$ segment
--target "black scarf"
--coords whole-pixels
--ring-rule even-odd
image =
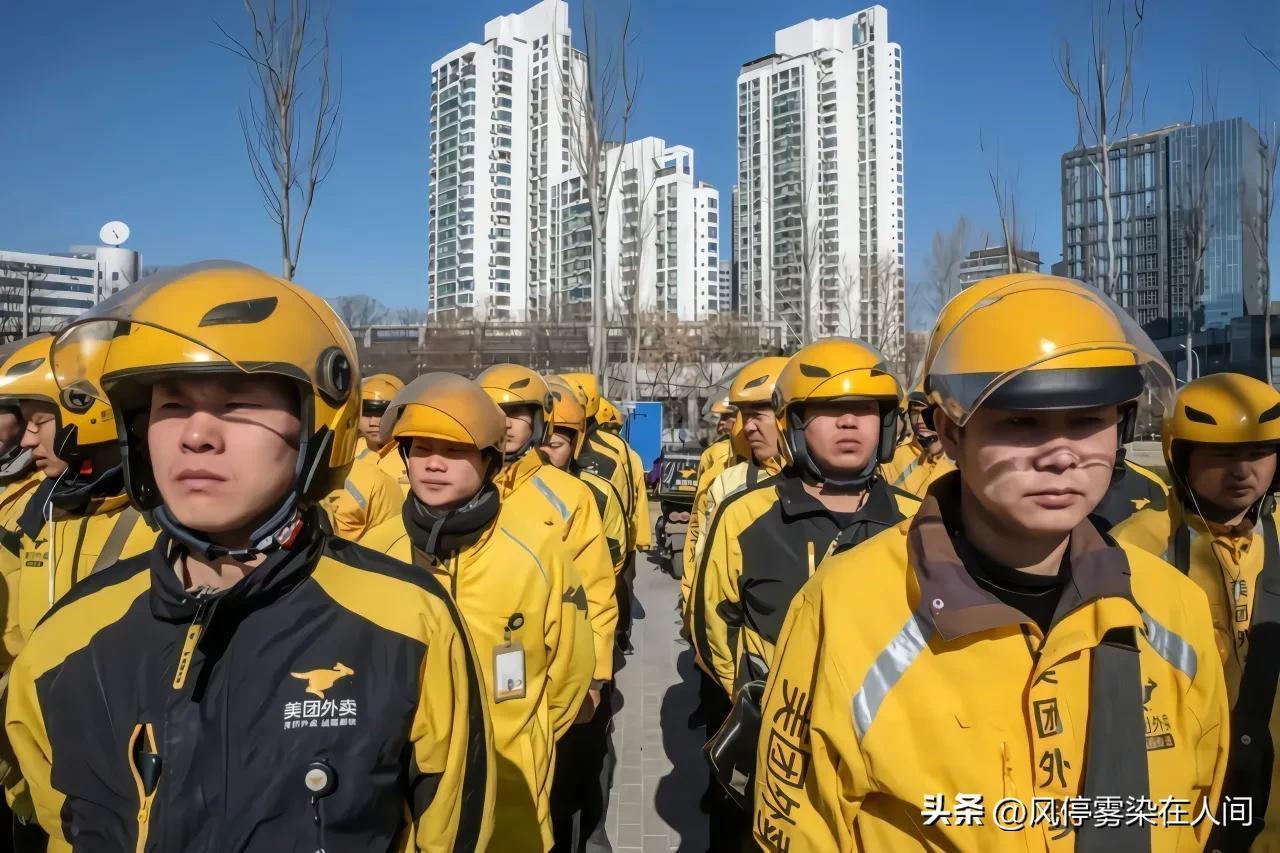
[[[479,492],[465,504],[455,509],[437,513],[411,494],[402,507],[402,519],[414,547],[435,559],[444,559],[449,554],[463,549],[473,542],[490,526],[497,515],[500,504],[497,488],[490,482],[486,482]]]

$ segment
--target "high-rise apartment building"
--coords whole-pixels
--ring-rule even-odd
[[[604,273],[605,300],[610,320],[630,317],[634,312],[663,314],[687,321],[705,318],[713,301],[718,305],[719,196],[714,187],[694,180],[694,152],[686,146],[669,146],[661,138],[646,137],[606,151],[604,173],[619,175],[604,215]],[[551,194],[551,274],[548,301],[550,320],[584,320],[590,318],[594,281],[590,207],[581,177],[573,170],[561,175]]]
[[[430,110],[429,271],[430,313],[433,320],[467,319],[524,320],[545,317],[551,273],[550,198],[553,185],[571,164],[570,135],[574,122],[570,114],[569,82],[584,62],[572,45],[565,0],[543,0],[525,12],[496,18],[486,23],[483,43],[469,43],[433,62]]]
[[[1110,152],[1113,246],[1116,267],[1114,297],[1155,339],[1185,334],[1188,315],[1188,297],[1197,264],[1202,268],[1202,283],[1190,309],[1192,330],[1226,329],[1234,318],[1262,312],[1257,288],[1259,253],[1245,225],[1257,200],[1262,174],[1256,130],[1240,117],[1201,125],[1176,125],[1116,141]],[[1062,156],[1063,258],[1066,275],[1103,288],[1108,281],[1107,226],[1101,179],[1094,164],[1096,149],[1070,151]]]
[[[901,48],[888,40],[887,10],[876,5],[843,18],[805,21],[776,33],[774,53],[743,65],[738,78],[738,182],[734,213],[734,260],[738,267],[739,311],[751,321],[782,320],[790,343],[833,334],[855,335],[874,342],[890,338],[885,329],[903,329],[904,235]]]

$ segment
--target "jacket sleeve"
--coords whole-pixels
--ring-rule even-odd
[[[602,521],[589,489],[585,486],[579,491],[580,497],[566,525],[566,544],[572,553],[574,565],[583,583],[593,644],[595,665],[593,679],[601,682],[611,680],[613,673],[613,647],[618,616],[613,565],[606,539]]]
[[[732,611],[740,606],[738,583],[741,572],[741,553],[738,537],[731,518],[720,518],[714,527],[706,546],[696,579],[693,597],[694,608],[690,618],[690,627],[697,655],[709,673],[715,677],[727,694],[733,695],[737,654],[736,643],[731,633],[736,635],[737,627],[727,623],[722,606]]]
[[[6,671],[21,649],[23,640],[19,627],[19,598],[20,558],[6,547],[0,546],[0,595],[4,596],[3,611],[5,620],[3,630],[3,647],[0,651],[0,671]]]
[[[586,595],[576,571],[558,541],[550,540],[557,546],[553,552],[542,556],[551,582],[544,617],[546,651],[548,664],[548,695],[552,728],[556,739],[560,738],[573,723],[591,681],[595,665],[593,637],[588,620]]]
[[[390,519],[399,515],[406,496],[394,478],[379,469],[375,469],[377,476],[372,478],[368,492],[368,508],[366,514],[364,529],[360,531],[358,541],[377,526]]]
[[[634,451],[628,448],[630,461],[633,496],[633,522],[635,526],[634,542],[637,549],[649,549],[652,544],[652,531],[650,522],[647,489],[642,461]]]
[[[445,853],[485,850],[491,832],[495,793],[495,776],[492,734],[479,664],[461,618],[453,604],[442,600],[439,624],[429,640],[422,665],[418,705],[411,728],[410,810],[413,817],[413,844],[407,849]]]
[[[847,853],[855,849],[852,827],[868,788],[867,774],[849,717],[849,698],[854,692],[839,673],[834,649],[825,645],[820,605],[810,598],[811,584],[790,609],[781,632],[763,703],[761,739],[755,775],[753,833],[762,850],[774,852]]]
[[[700,476],[687,526],[686,535],[682,556],[683,568],[681,579],[681,588],[682,600],[687,603],[691,592],[691,579],[696,563],[698,542],[704,531],[704,515],[707,504],[707,492],[713,478]]]
[[[15,812],[28,812],[33,809],[40,826],[51,839],[50,850],[71,849],[65,834],[62,814],[66,799],[65,795],[52,784],[52,750],[36,688],[34,675],[20,656],[9,674],[8,691],[5,700],[5,731],[10,748],[20,767],[21,775],[11,775],[6,781],[6,796]],[[23,797],[29,797],[29,804],[19,804],[13,801],[20,792]],[[25,781],[25,792],[16,784]]]

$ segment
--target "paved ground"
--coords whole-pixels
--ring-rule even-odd
[[[678,638],[679,620],[675,607],[680,584],[660,571],[642,554],[637,560],[635,588],[636,605],[632,637],[635,652],[616,677],[623,707],[615,717],[615,745],[618,761],[608,821],[609,835],[616,853],[659,852],[702,853],[708,849],[706,818],[698,810],[707,777],[700,730],[691,731],[686,722],[697,700],[697,680],[694,674],[691,648]]]

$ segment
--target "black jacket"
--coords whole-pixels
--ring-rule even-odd
[[[6,728],[52,850],[117,851],[386,851],[402,849],[406,832],[416,834],[419,850],[480,850],[488,834],[493,785],[491,742],[476,661],[460,617],[443,588],[429,574],[319,532],[313,520],[293,548],[276,552],[230,590],[204,597],[186,593],[175,571],[171,540],[163,536],[152,551],[99,572],[72,588],[38,627],[11,672]]]

